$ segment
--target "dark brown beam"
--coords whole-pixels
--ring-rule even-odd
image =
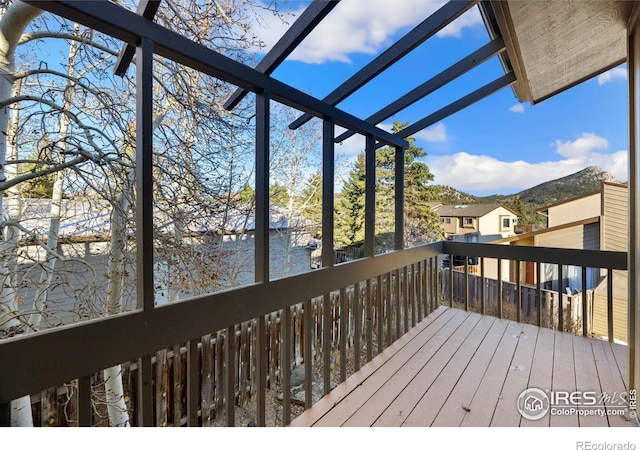
[[[384,143],[393,146],[409,147],[407,142],[352,115],[240,63],[195,43],[184,37],[119,6],[107,1],[44,1],[25,0],[25,2],[129,43],[136,44],[142,36],[154,41],[155,54],[172,60],[219,79],[253,91],[270,91],[272,99],[286,105],[320,117],[331,117],[335,124],[362,134],[371,134]]]
[[[450,1],[408,33],[370,63],[355,74],[322,100],[332,105],[336,105],[389,67],[419,45],[444,28],[465,12],[475,5],[476,1]],[[288,126],[292,129],[297,129],[311,119],[311,115],[305,114]]]
[[[483,86],[475,91],[444,107],[432,114],[414,123],[400,131],[395,135],[405,138],[414,134],[459,111],[484,98],[503,88],[516,82],[516,76],[511,72]]]
[[[297,47],[337,4],[340,0],[329,1],[323,0],[315,0],[308,6],[287,31],[275,45],[263,58],[257,65],[255,69],[268,75],[272,73]],[[248,91],[239,87],[224,104],[225,110],[232,110],[246,95]]]
[[[122,47],[119,53],[114,69],[114,74],[120,76],[124,76],[135,54],[135,46],[127,43],[122,45]],[[161,0],[140,0],[137,9],[137,13],[148,20],[153,20],[160,4]]]
[[[498,38],[490,42],[433,77],[411,91],[364,120],[375,125],[379,123],[428,95],[499,53],[503,52],[505,49],[502,39]],[[336,138],[336,142],[342,142],[356,133],[351,131],[346,131]]]

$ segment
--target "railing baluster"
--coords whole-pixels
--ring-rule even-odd
[[[465,259],[464,264],[464,305],[465,311],[469,311],[469,270],[468,257],[464,256]]]
[[[614,342],[614,331],[613,308],[613,271],[610,267],[607,271],[607,318],[608,340],[610,342]]]
[[[411,322],[413,328],[416,324],[416,312],[417,307],[416,303],[417,297],[416,299],[415,278],[415,264],[412,264],[406,268],[410,270],[410,274],[408,290],[409,294],[408,295],[410,300],[411,308]]]
[[[536,295],[537,321],[537,325],[539,328],[542,324],[542,301],[541,278],[541,264],[538,260],[536,263]]]
[[[199,362],[200,356],[198,350],[198,343],[199,339],[192,339],[187,342],[187,411],[187,427],[198,427],[198,406],[200,402],[199,393]]]
[[[354,328],[354,370],[359,370],[360,366],[360,360],[361,356],[360,352],[361,348],[361,326],[360,295],[360,283],[355,283],[354,287],[353,306]]]
[[[564,318],[563,295],[563,273],[562,264],[558,264],[558,293],[559,297],[558,302],[558,307],[559,311],[558,318],[558,328],[560,331],[564,331]]]
[[[372,329],[373,325],[372,316],[372,292],[371,279],[367,279],[365,287],[365,320],[366,342],[366,360],[367,362],[371,361],[372,357]]]
[[[423,309],[422,284],[422,279],[424,271],[422,269],[422,262],[420,261],[414,264],[414,269],[416,273],[414,280],[415,284],[414,283],[415,289],[414,294],[416,298],[417,310],[417,321],[420,322],[423,317],[422,313]]]
[[[521,262],[516,260],[516,293],[515,297],[516,307],[516,320],[519,324],[522,320],[522,293],[520,273],[521,271]]]
[[[266,396],[267,362],[268,354],[266,342],[266,316],[259,316],[256,321],[256,348],[256,387],[258,391],[256,401],[256,426],[261,427],[266,426]],[[273,314],[271,319],[275,321],[277,316]],[[275,380],[271,379],[271,386],[275,385]]]
[[[91,381],[91,376],[87,375],[78,379],[78,426],[83,427],[92,427],[92,414]]]
[[[323,302],[324,308],[323,326],[322,330],[323,338],[323,383],[324,387],[323,391],[325,395],[329,393],[331,388],[331,342],[332,320],[332,310],[331,293],[324,294]]]
[[[420,282],[420,288],[422,293],[423,305],[423,318],[429,315],[432,310],[430,304],[429,288],[431,279],[430,261],[426,260],[421,261],[422,272]]]
[[[392,277],[390,272],[388,272],[385,277],[386,279],[386,285],[385,290],[386,296],[385,300],[386,304],[386,308],[387,330],[387,336],[386,345],[389,346],[392,340],[393,318],[391,289]]]
[[[480,256],[480,281],[481,285],[480,296],[480,301],[481,305],[480,306],[480,311],[482,315],[485,315],[485,307],[486,309],[485,302],[485,273],[484,258]]]
[[[394,288],[395,305],[396,313],[396,340],[401,336],[401,310],[400,287],[400,269],[395,269],[394,274],[395,281]]]
[[[429,275],[431,295],[430,302],[431,302],[430,309],[431,312],[435,310],[438,306],[439,292],[439,276],[438,257],[432,257],[429,261]]]
[[[588,336],[588,318],[587,289],[587,268],[584,266],[581,267],[582,283],[582,320],[583,336]]]
[[[281,347],[281,372],[283,400],[283,415],[282,422],[284,427],[291,422],[291,383],[290,379],[291,373],[291,363],[292,357],[291,353],[292,345],[291,341],[292,335],[291,322],[292,320],[291,307],[286,307],[282,310],[281,323],[282,336]]]
[[[342,382],[346,380],[346,369],[347,347],[347,339],[349,319],[347,295],[345,287],[340,290],[340,381]]]
[[[499,257],[497,260],[497,267],[498,289],[498,317],[501,318],[503,317],[503,293],[502,270],[502,261]]]
[[[11,425],[11,402],[6,402],[8,403],[1,403],[0,406],[0,427],[10,427]]]
[[[305,409],[311,408],[312,403],[312,370],[313,364],[312,345],[313,307],[312,300],[310,298],[304,302],[304,314],[303,318],[304,322],[304,369]]]
[[[402,270],[402,295],[403,305],[404,323],[404,327],[403,334],[409,330],[409,310],[408,287],[408,268],[406,265]]]
[[[382,277],[383,276],[379,275],[376,280],[376,297],[377,319],[377,342],[378,354],[382,352],[383,348],[384,321],[384,304],[382,294]]]
[[[454,256],[450,254],[449,257],[449,268],[448,266],[449,274],[449,307],[453,307],[453,292],[454,290],[453,285],[454,281],[453,272],[453,268]]]
[[[153,411],[152,366],[151,355],[142,356],[138,361],[138,416],[138,425],[145,427],[152,427],[154,422]]]
[[[227,426],[231,427],[235,426],[235,346],[236,334],[234,325],[226,329],[224,345],[225,369],[225,407]]]

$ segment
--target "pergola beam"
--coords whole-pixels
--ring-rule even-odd
[[[325,97],[323,101],[334,106],[346,98],[385,70],[419,45],[434,35],[476,4],[477,0],[450,1],[422,22],[388,49]],[[289,125],[290,129],[297,129],[311,119],[310,115],[304,114]]]
[[[255,69],[265,74],[270,75],[297,47],[338,3],[340,0],[331,1],[321,0],[314,0],[303,12],[274,46],[263,58],[256,66]],[[239,87],[229,98],[224,105],[225,110],[232,110],[246,95],[248,91]]]
[[[514,72],[510,72],[485,85],[469,94],[446,106],[426,117],[414,123],[400,131],[395,135],[404,138],[410,136],[461,110],[482,99],[494,93],[503,88],[516,82],[516,78]]]
[[[505,49],[502,39],[497,38],[475,51],[406,94],[364,120],[373,124],[377,124],[388,118],[407,107],[418,101],[479,65],[490,58],[504,51]],[[342,142],[356,133],[351,131],[346,131],[336,138],[336,142]]]
[[[122,46],[117,59],[114,70],[114,74],[118,76],[124,76],[129,66],[132,61],[136,51],[136,46],[127,43]],[[160,4],[160,0],[140,0],[136,13],[148,20],[153,20]]]

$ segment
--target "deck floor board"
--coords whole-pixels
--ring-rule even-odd
[[[593,391],[599,394],[619,395],[625,391],[624,375],[626,347],[611,343],[451,308],[440,307],[353,375],[293,421],[292,426],[560,426],[632,426],[636,424],[625,417],[593,414],[546,415],[541,419],[532,421],[521,417],[516,406],[518,395],[527,388],[538,388],[548,393],[554,391]],[[602,409],[613,410],[620,398],[608,398]]]

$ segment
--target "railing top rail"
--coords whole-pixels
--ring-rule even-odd
[[[546,247],[524,246],[444,241],[443,246],[443,253],[452,255],[485,257],[506,259],[516,261],[530,261],[577,266],[621,270],[627,270],[627,252],[622,252],[553,248]]]
[[[250,91],[259,92],[267,91],[274,100],[318,117],[330,118],[338,125],[365,135],[372,135],[385,144],[406,148],[409,144],[403,139],[275,79],[267,75],[205,47],[117,5],[106,1],[43,1],[26,0],[25,2],[114,37],[132,45],[137,45],[141,38],[146,38],[154,42],[154,53],[172,60]]]
[[[0,342],[0,367],[9,367],[13,370],[0,370],[0,405],[20,396],[99,371],[106,367],[122,363],[221,329],[226,328],[353,284],[441,254],[442,241],[400,251],[396,251],[261,284],[257,284],[182,301],[159,307],[152,310],[127,313],[15,338]]]

